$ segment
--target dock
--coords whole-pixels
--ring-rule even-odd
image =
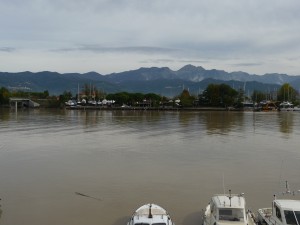
[[[26,98],[9,98],[9,103],[10,107],[18,109],[16,108],[37,108],[41,105],[35,102],[30,99]]]

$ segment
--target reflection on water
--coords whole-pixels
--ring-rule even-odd
[[[225,134],[230,133],[231,129],[235,129],[243,126],[244,113],[239,113],[225,112],[219,113],[221,112],[213,112],[209,113],[205,113],[203,116],[203,123],[206,124],[206,129],[209,135],[210,134],[217,133],[221,134]]]
[[[161,205],[168,210],[176,223],[188,225],[201,224],[201,212],[213,194],[223,193],[223,177],[226,190],[231,189],[235,193],[245,192],[248,205],[252,210],[270,206],[273,194],[281,190],[281,180],[290,180],[291,188],[300,189],[299,171],[300,167],[299,161],[300,157],[298,140],[300,133],[300,113],[294,112],[258,113],[242,112],[170,112],[146,111],[40,110],[21,110],[17,112],[0,108],[0,197],[5,200],[5,214],[1,218],[1,225],[14,224],[48,225],[57,224],[103,224],[118,225],[125,224],[134,210],[143,204],[151,202]],[[83,197],[74,193],[81,193],[91,198]]]
[[[278,119],[280,126],[280,132],[284,133],[286,134],[291,133],[293,132],[294,120],[294,113],[286,112],[287,113],[278,114]]]

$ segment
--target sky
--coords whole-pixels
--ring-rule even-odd
[[[54,71],[62,73],[78,72],[82,73],[94,71],[104,75],[111,73],[137,69],[141,67],[168,67],[173,70],[177,70],[185,65],[190,64],[208,69],[218,69],[230,72],[237,71],[243,71],[251,74],[282,73],[293,75],[300,75],[300,1],[296,0],[0,0],[0,71],[4,72],[39,71]]]

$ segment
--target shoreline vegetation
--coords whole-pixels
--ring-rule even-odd
[[[197,95],[191,95],[188,89],[184,89],[180,94],[172,97],[168,97],[153,93],[137,93],[121,92],[108,94],[98,90],[94,87],[85,85],[84,89],[75,94],[66,91],[62,94],[57,96],[50,96],[48,91],[38,92],[11,91],[4,87],[0,88],[0,107],[23,108],[65,108],[71,110],[129,110],[184,111],[276,111],[274,110],[294,111],[294,106],[298,106],[300,101],[299,93],[289,84],[285,83],[278,91],[270,92],[263,92],[255,91],[250,95],[246,95],[243,89],[235,89],[225,84],[209,84],[205,90]],[[299,106],[296,109],[300,110]]]
[[[238,111],[234,109],[233,108],[231,109],[220,107],[195,107],[183,108],[177,107],[179,108],[165,107],[113,107],[93,106],[77,106],[73,107],[67,106],[65,108],[68,110],[105,110],[109,111],[118,110],[122,110],[135,111],[133,110],[140,111],[148,111],[146,110],[153,111]]]

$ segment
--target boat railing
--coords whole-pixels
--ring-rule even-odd
[[[267,222],[267,224],[276,225],[276,220],[274,220],[274,218],[272,216],[272,208],[263,208],[259,210],[262,215],[265,219],[265,222]]]

